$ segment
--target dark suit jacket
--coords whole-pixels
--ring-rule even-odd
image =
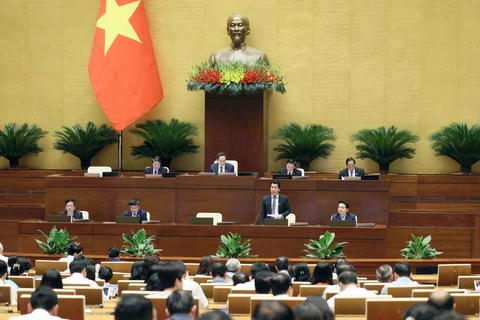
[[[349,177],[348,168],[346,168],[339,171],[338,179],[342,179],[342,177]],[[355,167],[355,176],[363,177],[364,175],[364,169],[357,167]]]
[[[354,225],[356,228],[356,218],[355,214],[347,212],[346,217],[345,215],[345,220],[352,220],[354,221]],[[331,220],[342,220],[339,213],[338,213],[331,216]]]
[[[224,170],[225,168],[225,172],[235,172],[234,167],[233,165],[229,163],[225,163]],[[218,163],[213,163],[210,168],[210,172],[214,172],[217,176],[219,168]]]
[[[268,214],[272,214],[271,205],[271,195],[268,195],[263,198],[261,207],[260,220],[260,224],[264,226],[264,219],[269,219]],[[278,214],[282,214],[283,218],[285,218],[289,215],[291,211],[288,199],[286,196],[279,194],[278,205]]]
[[[82,212],[75,210],[74,209],[73,218],[74,219],[83,219],[83,215]],[[62,211],[61,213],[60,211],[60,215],[67,215],[67,212],[66,211]]]
[[[295,168],[293,171],[293,176],[300,176],[302,175],[300,170],[299,170]],[[283,174],[284,175],[288,174],[286,168],[282,168],[281,170],[280,168],[279,174]]]
[[[147,216],[146,211],[139,209],[138,213],[137,211],[137,216],[139,219],[139,223],[142,223],[142,221],[147,221]],[[132,212],[130,210],[125,212],[124,211],[124,216],[132,216]]]
[[[144,171],[144,174],[153,174],[153,167],[146,167]],[[162,174],[167,172],[167,169],[164,167],[160,167],[159,172],[158,174]]]

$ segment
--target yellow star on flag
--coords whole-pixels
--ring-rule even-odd
[[[105,56],[118,35],[122,35],[126,37],[141,43],[141,41],[132,25],[130,24],[129,20],[139,5],[141,0],[129,3],[119,7],[115,0],[106,0],[106,13],[97,20],[97,27],[105,30],[105,41],[104,54]]]

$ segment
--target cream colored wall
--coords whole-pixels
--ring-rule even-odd
[[[411,130],[421,137],[415,159],[395,161],[390,171],[405,173],[444,173],[458,171],[458,166],[449,159],[435,158],[427,138],[428,134],[453,121],[479,123],[480,73],[480,2],[476,0],[448,0],[400,1],[396,0],[326,1],[246,0],[240,3],[216,0],[199,1],[187,0],[144,0],[164,90],[166,96],[154,109],[137,122],[160,118],[167,120],[174,117],[200,126],[199,136],[194,139],[201,146],[199,154],[177,158],[171,166],[183,170],[201,170],[203,166],[204,129],[203,116],[203,93],[187,92],[185,79],[191,66],[207,59],[212,51],[228,45],[225,26],[227,16],[233,12],[243,12],[249,16],[252,32],[248,39],[249,45],[265,50],[273,62],[281,66],[288,82],[286,95],[271,93],[269,127],[270,135],[277,128],[292,121],[302,124],[319,123],[333,127],[338,137],[335,150],[329,159],[314,161],[312,168],[324,172],[333,172],[343,167],[345,158],[355,154],[354,146],[349,141],[349,136],[358,129],[394,125]],[[21,166],[36,168],[79,168],[76,158],[51,149],[54,138],[50,135],[62,125],[85,124],[89,119],[100,125],[107,121],[96,101],[90,86],[87,69],[99,6],[99,0],[0,0],[0,125],[10,122],[35,123],[51,134],[40,142],[45,151],[38,156],[28,156],[21,160]],[[148,164],[148,159],[136,160],[129,155],[131,145],[141,143],[125,129],[124,134],[124,169],[140,169]],[[117,145],[112,145],[98,155],[92,163],[117,166]],[[269,170],[277,170],[284,162],[273,162],[275,141],[269,141]],[[357,164],[371,172],[378,169],[373,162],[359,160]],[[1,158],[0,167],[7,167],[7,161]],[[480,171],[479,163],[473,169]]]

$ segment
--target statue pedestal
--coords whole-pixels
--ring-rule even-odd
[[[268,112],[267,108],[268,96],[268,92],[262,92],[251,95],[227,96],[205,93],[205,171],[209,171],[211,165],[215,160],[218,152],[225,152],[227,155],[227,160],[238,160],[239,172],[258,172],[259,176],[263,176],[263,173],[267,170],[268,148]]]

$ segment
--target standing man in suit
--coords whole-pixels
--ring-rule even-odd
[[[74,217],[72,218],[74,219],[83,219],[83,215],[82,212],[75,210],[75,206],[76,204],[74,199],[68,198],[70,199],[65,200],[65,210],[61,212],[60,211],[60,215],[65,215]]]
[[[354,222],[354,226],[356,227],[357,218],[356,218],[355,214],[351,213],[348,212],[349,208],[349,203],[345,201],[339,201],[337,211],[338,209],[338,213],[331,216],[331,220],[353,220]]]
[[[232,164],[226,163],[226,154],[223,152],[219,152],[216,157],[217,163],[212,164],[210,168],[210,172],[214,172],[217,176],[220,173],[231,172],[235,172],[234,167]]]
[[[280,169],[279,174],[297,176],[302,176],[301,171],[295,168],[296,164],[296,161],[292,159],[288,159],[287,163],[286,164],[286,168],[284,168]]]
[[[167,172],[167,170],[165,167],[161,167],[161,158],[157,156],[153,158],[152,159],[152,166],[150,167],[145,168],[144,173],[145,174],[149,174],[162,175],[162,174]]]
[[[291,211],[287,197],[279,194],[281,189],[281,185],[279,181],[273,180],[270,184],[270,195],[265,196],[262,201],[260,217],[260,224],[264,226],[264,219],[272,218],[279,219],[285,219],[289,215]],[[267,215],[276,215],[276,217],[271,217]]]
[[[124,211],[124,216],[138,217],[139,219],[139,223],[142,223],[142,221],[147,221],[147,215],[146,211],[140,209],[140,201],[136,199],[133,199],[129,201],[129,206],[130,210],[125,212]]]
[[[343,181],[343,177],[363,177],[364,175],[364,169],[356,167],[355,164],[355,159],[351,157],[350,157],[346,159],[346,162],[347,168],[340,170],[339,173],[338,179],[342,179]]]

